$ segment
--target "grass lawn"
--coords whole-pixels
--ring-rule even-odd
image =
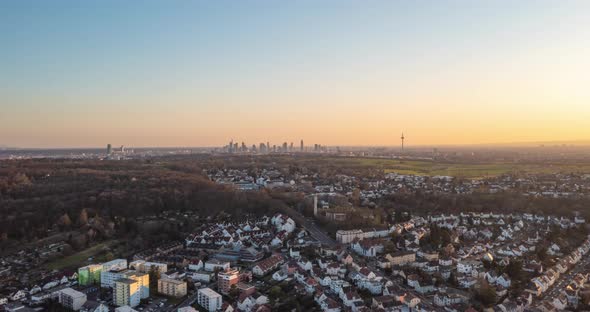
[[[113,241],[109,241],[98,244],[76,253],[66,257],[59,259],[54,260],[46,264],[45,267],[50,270],[54,270],[55,269],[59,270],[67,268],[76,268],[85,265],[88,258],[91,257],[95,257],[105,252],[107,248],[115,244],[116,242],[114,239]]]
[[[534,164],[506,163],[496,162],[480,164],[458,163],[443,163],[431,161],[419,160],[404,160],[390,159],[368,158],[339,158],[335,157],[327,159],[331,164],[367,167],[371,167],[381,169],[385,172],[395,172],[401,174],[424,175],[432,176],[439,175],[444,175],[468,178],[481,178],[498,176],[504,174],[517,172],[528,173],[560,173],[581,172],[590,173],[590,164]]]

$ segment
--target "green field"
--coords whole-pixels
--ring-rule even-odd
[[[590,173],[590,164],[532,164],[510,163],[494,163],[476,164],[454,163],[444,163],[431,161],[417,160],[403,160],[389,159],[367,158],[329,158],[331,164],[354,166],[369,167],[384,170],[385,173],[394,172],[402,174],[425,175],[431,176],[442,175],[469,178],[478,178],[491,177],[509,173],[569,173],[573,172],[582,173]]]
[[[66,257],[59,259],[54,260],[46,264],[45,267],[50,270],[59,270],[67,268],[74,268],[79,267],[85,265],[88,258],[91,257],[96,257],[105,254],[106,250],[116,243],[116,241],[109,241],[98,244],[86,249]]]

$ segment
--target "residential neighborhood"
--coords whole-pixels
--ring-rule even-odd
[[[29,288],[15,289],[0,301],[6,311],[33,309],[49,300],[74,311],[147,311],[201,309],[209,311],[270,311],[283,302],[298,298],[312,309],[330,312],[343,311],[466,311],[470,309],[490,309],[505,311],[522,311],[536,309],[547,311],[573,309],[590,301],[588,279],[590,242],[583,221],[571,218],[526,214],[472,213],[420,216],[412,216],[406,221],[378,229],[339,230],[336,234],[336,246],[324,246],[287,215],[278,213],[272,216],[203,224],[183,241],[163,243],[156,248],[139,252],[129,259],[116,259],[102,263],[90,263],[74,272],[54,274],[55,278]],[[550,237],[569,233],[576,238],[562,243],[544,244]]]

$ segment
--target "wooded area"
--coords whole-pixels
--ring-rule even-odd
[[[195,214],[204,217],[224,212],[231,215],[242,215],[248,213],[264,214],[276,209],[283,203],[277,200],[272,200],[265,192],[236,192],[229,186],[218,185],[210,181],[203,175],[195,159],[167,160],[160,162],[142,160],[124,161],[94,161],[54,160],[45,159],[41,160],[0,161],[0,238],[3,243],[10,241],[32,242],[57,232],[62,232],[87,226],[88,221],[92,220],[91,234],[98,237],[113,235],[112,231],[125,226],[125,221],[139,216],[158,216],[164,211],[191,211]]]

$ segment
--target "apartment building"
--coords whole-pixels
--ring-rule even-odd
[[[231,289],[232,285],[236,285],[239,281],[239,271],[236,269],[228,269],[226,270],[218,273],[218,290],[223,294],[228,294]]]
[[[126,306],[134,307],[139,305],[141,299],[140,288],[140,283],[135,280],[127,278],[122,278],[114,281],[113,301],[116,306]]]
[[[86,294],[82,293],[71,288],[65,288],[60,291],[59,296],[59,301],[61,305],[68,309],[76,311],[80,310],[84,304],[87,300]]]
[[[87,266],[79,268],[78,271],[78,283],[82,286],[86,286],[96,284],[100,284],[101,278],[101,272],[104,265],[98,264],[92,264]]]
[[[129,267],[134,269],[140,272],[148,273],[152,270],[156,270],[160,273],[165,273],[168,271],[167,264],[165,263],[150,262],[142,260],[137,260],[130,263]]]
[[[163,278],[158,280],[158,292],[164,295],[174,297],[184,297],[187,293],[187,282],[171,279]]]
[[[208,311],[212,312],[220,309],[222,305],[222,296],[218,293],[209,288],[203,288],[198,290],[198,294],[197,301],[199,305]]]

